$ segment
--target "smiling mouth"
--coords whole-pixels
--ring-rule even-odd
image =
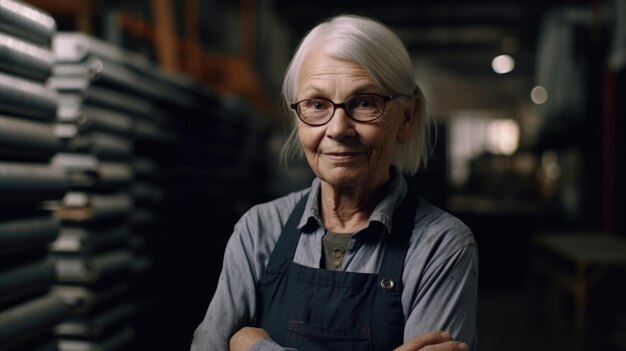
[[[338,156],[350,156],[364,154],[364,152],[328,152],[327,155]]]
[[[361,156],[365,155],[365,153],[363,152],[332,152],[330,153],[324,153],[325,156],[333,160],[348,160]]]

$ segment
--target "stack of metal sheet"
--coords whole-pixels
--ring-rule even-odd
[[[63,224],[61,235],[52,248],[58,260],[59,280],[57,290],[68,302],[82,307],[72,309],[72,317],[56,328],[61,350],[72,350],[114,344],[120,347],[134,340],[133,347],[138,349],[164,347],[163,340],[153,337],[171,328],[172,323],[188,323],[190,313],[201,311],[207,289],[190,292],[182,287],[192,283],[200,258],[214,261],[204,267],[219,267],[222,251],[234,220],[229,218],[259,190],[252,165],[259,161],[259,151],[264,149],[258,138],[255,118],[236,101],[219,97],[188,78],[164,73],[143,57],[100,40],[80,33],[57,33],[54,38],[54,50],[57,61],[49,84],[59,95],[57,132],[61,139],[61,151],[54,158],[53,164],[66,170],[70,183],[70,190],[56,214]],[[228,229],[205,236],[217,228],[213,223],[222,221]],[[193,330],[182,329],[179,340],[186,341]],[[217,272],[211,272],[214,276],[195,284],[205,285],[217,279]]]
[[[50,160],[61,149],[61,144],[55,133],[55,123],[57,108],[57,94],[46,86],[46,81],[51,74],[54,64],[54,57],[51,47],[51,41],[56,29],[56,23],[51,16],[22,2],[10,0],[0,0],[0,350],[57,350],[53,328],[68,315],[68,308],[59,296],[50,290],[55,280],[55,263],[48,251],[48,245],[58,237],[61,228],[60,221],[45,209],[47,202],[61,200],[68,190],[68,178],[65,170],[54,166]]]
[[[153,180],[157,171],[156,161],[140,149],[145,141],[163,147],[176,142],[178,138],[170,125],[167,113],[156,106],[155,101],[165,99],[185,102],[186,95],[176,96],[176,91],[170,91],[144,72],[154,69],[148,61],[101,40],[79,33],[59,33],[54,37],[53,46],[57,61],[49,84],[59,95],[59,106],[57,130],[61,139],[61,152],[54,157],[53,163],[68,173],[71,187],[56,215],[62,220],[61,236],[51,247],[58,261],[59,279],[56,291],[74,306],[71,317],[54,329],[60,340],[60,350],[73,350],[99,348],[111,350],[127,347],[133,340],[135,333],[134,322],[148,298],[143,301],[134,301],[132,291],[136,286],[130,282],[138,281],[152,269],[152,258],[145,252],[146,238],[139,230],[157,218],[151,210],[162,200],[162,188]]]
[[[81,33],[56,33],[54,22],[49,16],[19,2],[0,0],[0,350],[60,350],[185,349],[218,277],[223,251],[234,222],[250,205],[264,200],[266,131],[255,112],[243,100],[218,95],[188,77],[162,72],[144,57]]]

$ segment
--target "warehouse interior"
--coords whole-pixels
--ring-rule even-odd
[[[283,74],[300,39],[311,27],[330,16],[346,13],[371,16],[390,26],[405,41],[415,65],[415,78],[425,91],[436,137],[427,168],[411,179],[422,197],[463,220],[473,231],[480,251],[478,318],[479,350],[626,350],[626,193],[624,183],[626,95],[626,1],[616,0],[558,0],[546,1],[494,0],[382,1],[284,0],[132,0],[0,0],[0,350],[187,350],[195,328],[201,322],[218,279],[225,245],[238,218],[251,206],[309,186],[313,176],[305,162],[282,168],[277,156],[290,128],[279,97]]]

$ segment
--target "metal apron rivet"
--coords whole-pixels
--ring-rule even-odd
[[[389,290],[394,288],[395,284],[395,283],[392,279],[388,278],[383,278],[381,281],[380,286],[384,289],[385,289]]]

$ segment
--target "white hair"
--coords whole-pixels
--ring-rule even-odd
[[[297,115],[289,107],[296,99],[301,69],[306,59],[313,51],[322,52],[332,57],[357,63],[365,70],[383,95],[400,95],[410,97],[400,99],[407,109],[411,108],[412,97],[418,96],[420,103],[414,116],[409,139],[403,144],[396,144],[391,162],[403,173],[411,175],[415,174],[426,160],[429,141],[428,136],[429,117],[427,113],[425,97],[414,79],[414,70],[406,47],[397,35],[384,25],[372,19],[351,15],[343,15],[329,19],[316,26],[304,37],[287,69],[283,83],[282,94],[285,105],[292,117],[293,128],[281,152],[281,158],[286,166],[289,160],[302,157],[303,151],[297,135]]]

